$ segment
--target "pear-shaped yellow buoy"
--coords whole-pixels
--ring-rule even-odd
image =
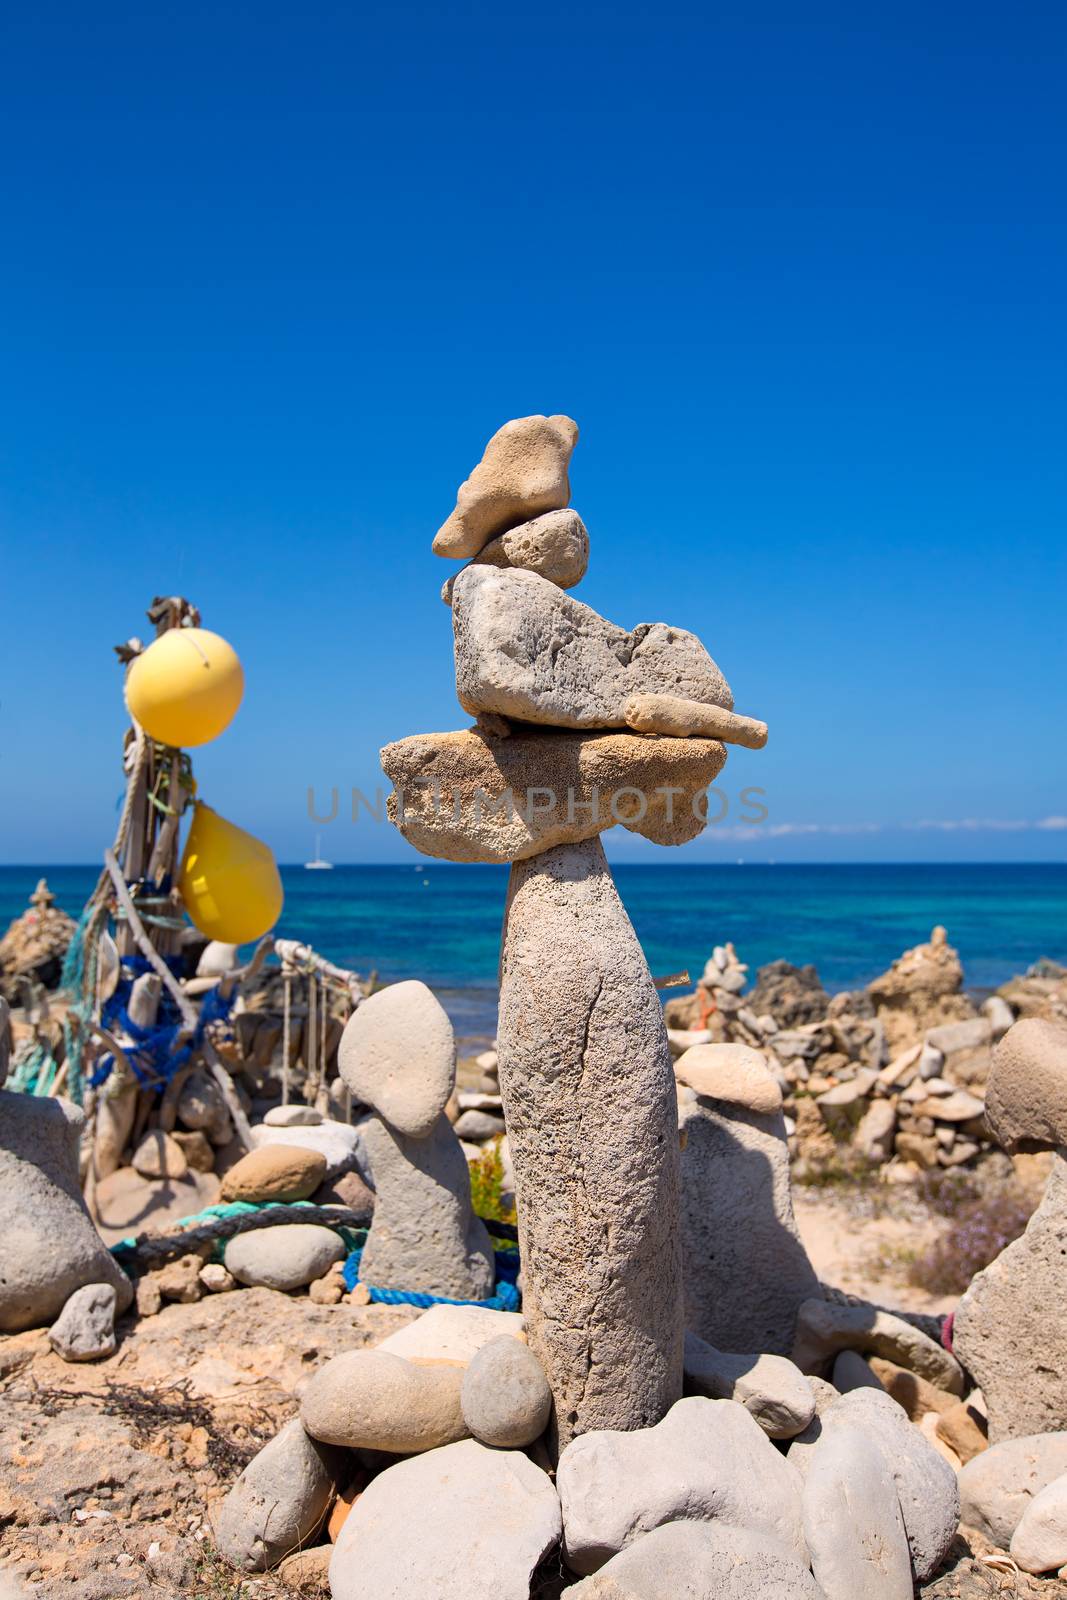
[[[178,886],[191,921],[208,939],[238,945],[258,939],[274,926],[282,909],[284,894],[276,862],[268,846],[197,801],[179,872]]]
[[[126,704],[131,715],[152,739],[173,747],[195,747],[213,740],[230,724],[240,705],[243,692],[243,671],[236,653],[226,640],[208,629],[179,627],[162,632],[130,665],[125,684]]]

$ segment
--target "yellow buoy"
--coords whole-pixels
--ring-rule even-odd
[[[284,894],[277,866],[270,848],[202,803],[197,801],[180,868],[178,886],[189,916],[196,928],[210,939],[237,945],[258,939],[273,927],[281,912]]]
[[[153,740],[175,747],[197,747],[215,738],[228,726],[239,708],[243,692],[243,669],[232,646],[218,634],[202,628],[172,628],[160,635],[130,664],[125,685],[126,704],[131,715]]]

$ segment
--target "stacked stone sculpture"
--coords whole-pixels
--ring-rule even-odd
[[[494,1275],[493,1246],[483,1222],[473,1214],[467,1162],[444,1109],[454,1089],[456,1055],[453,1031],[448,1016],[425,984],[411,980],[393,985],[366,1000],[348,1020],[337,1057],[341,1076],[355,1098],[374,1111],[362,1130],[377,1193],[374,1214],[361,1262],[361,1278],[376,1287],[421,1292],[454,1299],[479,1300],[492,1296]]]
[[[653,1428],[681,1396],[683,1323],[676,1088],[659,999],[601,848],[599,833],[618,823],[663,844],[686,842],[706,826],[706,789],[724,765],[724,740],[760,747],[766,726],[735,714],[727,679],[693,633],[661,622],[621,628],[565,593],[585,574],[589,536],[569,503],[568,465],[579,430],[567,416],[511,420],[494,435],[433,544],[436,554],[470,561],[444,588],[452,609],[458,699],[477,720],[473,730],[411,736],[383,749],[382,766],[394,785],[389,815],[409,841],[425,853],[452,860],[512,863],[501,962],[500,1085],[515,1175],[529,1342],[548,1376],[553,1396],[552,1447],[591,1430]]]

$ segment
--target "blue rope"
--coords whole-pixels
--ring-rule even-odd
[[[518,1273],[518,1260],[516,1252],[507,1252],[494,1252],[497,1270],[496,1292],[493,1297],[479,1301],[458,1299],[421,1292],[392,1289],[366,1285],[373,1303],[392,1304],[408,1304],[427,1309],[437,1304],[456,1305],[477,1305],[490,1310],[519,1311],[522,1298],[513,1277]],[[359,1271],[362,1249],[352,1250],[344,1262],[343,1277],[347,1289],[351,1291],[359,1281]]]
[[[236,990],[224,998],[216,988],[207,992],[202,1003],[196,1033],[183,1046],[175,1048],[182,1025],[182,1020],[175,1001],[166,989],[161,995],[157,1023],[150,1027],[142,1027],[131,1020],[127,1009],[135,978],[154,969],[147,959],[141,956],[123,957],[121,981],[103,1009],[102,1017],[105,1027],[114,1028],[117,1024],[137,1046],[127,1053],[135,1075],[142,1084],[159,1088],[169,1080],[200,1046],[206,1026],[211,1022],[228,1018],[236,999]],[[101,1061],[89,1082],[96,1088],[107,1079],[114,1067],[114,1058],[108,1054]],[[166,964],[177,974],[181,968],[180,957],[169,957]]]

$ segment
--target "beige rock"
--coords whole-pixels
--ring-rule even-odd
[[[518,526],[491,540],[474,559],[477,563],[502,567],[515,567],[534,572],[563,589],[573,588],[584,575],[588,564],[589,544],[588,535],[580,516],[570,508],[550,512]],[[446,604],[451,605],[455,574],[443,585],[442,598]]]
[[[891,1050],[901,1051],[921,1041],[927,1030],[943,1022],[966,1019],[973,1015],[973,1009],[963,992],[963,968],[957,951],[949,945],[944,927],[938,925],[932,931],[930,940],[903,953],[888,970],[867,987]]]
[[[710,740],[654,738],[629,733],[587,734],[527,729],[506,739],[491,738],[476,730],[411,736],[383,747],[381,765],[394,787],[387,813],[406,839],[424,854],[455,861],[510,862],[526,860],[555,846],[589,839],[619,823],[659,844],[681,844],[699,835],[707,824],[704,792],[720,771],[727,755],[721,744]]]
[[[158,1232],[170,1232],[174,1224],[218,1202],[220,1193],[219,1181],[214,1174],[191,1170],[181,1179],[145,1179],[128,1166],[111,1173],[97,1185],[95,1203],[100,1234],[108,1245],[147,1229]]]
[[[543,513],[567,507],[570,497],[568,463],[578,436],[578,426],[566,415],[535,415],[506,422],[491,438],[480,462],[458,491],[456,507],[432,541],[434,552],[444,557],[467,558],[477,555],[494,536]]]
[[[186,1175],[189,1165],[181,1147],[170,1135],[157,1129],[146,1134],[131,1157],[131,1166],[143,1177],[153,1178],[166,1176],[180,1178]]]
[[[961,1459],[938,1431],[940,1413],[932,1411],[923,1414],[915,1424],[934,1449],[944,1458],[954,1472],[958,1472],[962,1465]]]
[[[1063,1475],[1038,1492],[1027,1507],[1012,1537],[1009,1553],[1026,1572],[1039,1573],[1055,1571],[1067,1563],[1067,1475]]]
[[[510,719],[565,728],[625,727],[627,703],[633,695],[663,693],[730,710],[733,702],[727,682],[699,639],[688,631],[662,623],[642,624],[628,632],[534,573],[472,565],[458,575],[453,593],[453,622],[457,692],[461,705],[473,715],[489,712]]]
[[[226,1203],[237,1201],[255,1202],[276,1201],[293,1202],[308,1199],[322,1183],[327,1165],[325,1158],[317,1152],[296,1146],[272,1144],[251,1151],[226,1172],[221,1181],[220,1197]]]
[[[984,1108],[984,1102],[963,1089],[947,1095],[934,1095],[925,1100],[920,1101],[915,1107],[915,1117],[929,1117],[937,1121],[958,1123],[967,1122],[982,1115]]]
[[[163,1298],[185,1304],[194,1303],[203,1297],[204,1287],[200,1280],[200,1271],[204,1264],[203,1258],[197,1253],[188,1253],[164,1265],[152,1275]]]
[[[333,1545],[328,1544],[295,1551],[284,1558],[276,1570],[278,1580],[288,1589],[310,1600],[316,1600],[329,1596],[328,1573]]]
[[[204,1288],[212,1293],[230,1292],[237,1287],[237,1281],[227,1270],[221,1262],[208,1262],[201,1267],[199,1274],[199,1279]]]
[[[470,1435],[459,1404],[464,1369],[449,1364],[418,1365],[393,1354],[378,1349],[349,1351],[328,1361],[310,1378],[301,1400],[301,1420],[310,1435],[323,1443],[409,1455],[450,1443]]]
[[[1006,1550],[1029,1505],[1051,1483],[1067,1473],[1067,1432],[1058,1431],[1001,1440],[966,1463],[959,1474],[961,1520],[965,1526],[974,1528],[1002,1549]]]
[[[938,1434],[953,1450],[961,1462],[965,1463],[988,1448],[987,1421],[983,1413],[965,1399],[940,1413],[937,1426]]]
[[[661,1008],[645,959],[619,898],[599,841],[553,849],[512,868],[504,927],[499,1025],[499,1073],[514,1171],[524,1276],[524,1306],[529,1342],[547,1374],[554,1398],[554,1428],[562,1446],[575,1434],[598,1427],[637,1428],[655,1423],[682,1391],[682,1354],[676,1090]]]
[[[797,1320],[797,1332],[793,1358],[802,1371],[822,1371],[834,1354],[843,1349],[854,1349],[865,1355],[881,1355],[928,1379],[931,1383],[958,1397],[963,1391],[963,1375],[958,1361],[937,1342],[903,1319],[873,1306],[844,1304],[813,1298],[801,1304]]]
[[[716,739],[754,749],[764,748],[767,740],[767,725],[757,720],[738,715],[718,705],[710,705],[664,693],[637,693],[624,702],[623,713],[626,724],[638,732],[686,737],[693,735]]]
[[[869,1357],[869,1365],[883,1387],[902,1407],[912,1421],[917,1423],[924,1414],[931,1413],[947,1414],[956,1411],[963,1402],[918,1374],[878,1355]]]
[[[414,1139],[424,1138],[432,1131],[452,1092],[455,1080],[456,1049],[452,1027],[446,1012],[429,988],[418,980],[409,980],[387,986],[363,1001],[347,1022],[337,1056],[341,1076],[355,1098],[374,1109],[390,1126]]]
[[[995,1047],[986,1100],[986,1117],[997,1139],[1009,1153],[1067,1145],[1067,1024],[1034,1018],[1016,1022]]]
[[[692,1046],[674,1064],[676,1078],[700,1095],[732,1103],[760,1113],[773,1114],[783,1106],[781,1089],[768,1067],[764,1053],[743,1044],[711,1043]]]

